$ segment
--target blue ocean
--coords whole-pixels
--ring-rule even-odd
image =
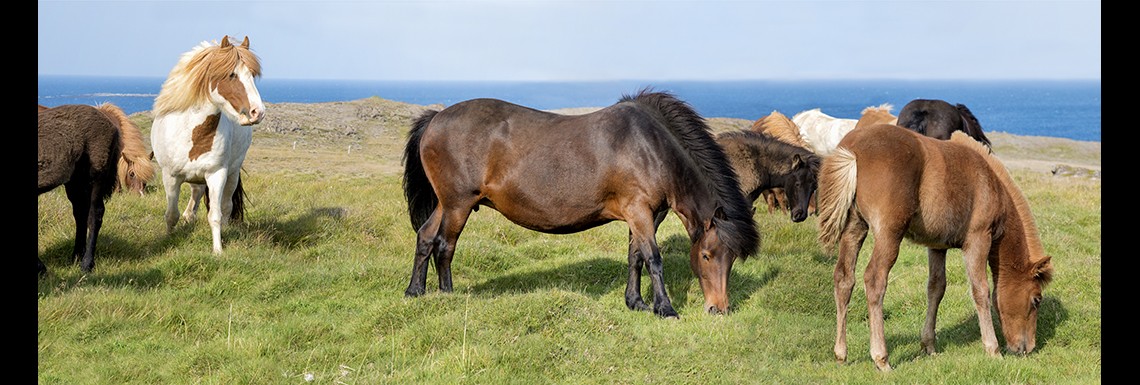
[[[450,105],[464,100],[485,97],[496,98],[539,109],[553,109],[577,107],[603,107],[613,104],[624,94],[633,94],[645,87],[670,92],[691,105],[703,116],[755,120],[776,110],[789,116],[801,111],[816,108],[833,117],[857,119],[865,107],[891,103],[895,114],[912,99],[940,99],[966,105],[975,115],[986,132],[1004,132],[1017,135],[1045,136],[1096,142],[1101,142],[1101,84],[1100,80],[1076,81],[905,81],[901,80],[789,81],[660,81],[550,82],[472,82],[305,80],[261,78],[257,84],[263,100],[269,103],[313,103],[356,100],[375,96],[385,99],[421,105],[437,104]],[[50,76],[38,76],[39,104],[51,107],[66,104],[85,104],[114,103],[129,113],[151,110],[164,78]]]

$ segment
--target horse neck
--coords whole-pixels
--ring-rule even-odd
[[[1004,165],[995,156],[991,154],[986,146],[963,133],[957,133],[951,137],[950,141],[965,145],[983,157],[1000,182],[1009,200],[1004,213],[1005,221],[998,246],[998,254],[1000,259],[998,263],[999,270],[1009,273],[1026,274],[1034,274],[1032,267],[1033,262],[1045,257],[1044,249],[1039,237],[1039,232],[1026,198],[1021,190],[1014,182]]]

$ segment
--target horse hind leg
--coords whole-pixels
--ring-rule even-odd
[[[833,351],[837,362],[845,362],[848,354],[846,333],[847,329],[847,318],[850,301],[855,283],[855,269],[859,253],[868,234],[868,224],[860,217],[858,212],[852,209],[844,228],[839,245],[839,252],[833,276],[834,286],[834,296],[836,308],[836,336]]]
[[[436,246],[436,251],[434,255],[435,266],[439,281],[439,287],[441,292],[452,292],[453,288],[452,285],[451,264],[459,236],[462,232],[472,210],[468,209],[466,210],[453,210],[448,212],[441,223],[441,234],[440,241]]]
[[[430,256],[436,254],[440,241],[440,236],[439,232],[441,219],[441,210],[437,207],[432,213],[421,227],[417,231],[416,244],[413,262],[413,267],[409,283],[405,291],[405,297],[416,297],[424,294],[426,290],[426,286],[427,264]]]
[[[164,216],[167,233],[172,233],[179,219],[178,208],[178,204],[182,180],[176,177],[170,175],[164,171],[162,178],[167,202]]]
[[[926,317],[921,334],[921,345],[923,349],[927,354],[932,355],[936,354],[935,344],[936,340],[935,330],[936,326],[936,321],[939,305],[944,296],[946,285],[946,271],[945,269],[946,249],[940,249],[928,248],[928,262],[929,276],[927,284],[927,308]]]
[[[185,208],[182,212],[181,217],[185,222],[190,223],[195,222],[197,218],[196,215],[201,201],[208,191],[206,185],[202,184],[190,184],[190,190],[191,196],[187,203]],[[209,204],[207,197],[207,205]]]

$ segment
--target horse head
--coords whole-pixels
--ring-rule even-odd
[[[265,107],[255,84],[255,79],[260,76],[260,65],[257,58],[249,49],[249,40],[246,36],[240,45],[233,45],[229,36],[224,36],[218,48],[218,55],[213,57],[217,62],[219,70],[210,71],[209,89],[209,100],[232,120],[243,126],[250,126],[258,123],[263,119]]]
[[[815,194],[817,187],[818,172],[822,159],[817,155],[805,152],[804,154],[796,154],[791,156],[791,172],[784,175],[782,183],[786,197],[787,207],[791,214],[791,220],[796,223],[804,221],[808,217],[810,210],[811,198]]]
[[[711,314],[725,314],[728,310],[728,286],[729,276],[736,256],[725,243],[717,226],[724,226],[728,220],[723,209],[718,206],[713,217],[705,220],[700,233],[692,244],[690,252],[690,263],[692,271],[697,275],[705,299],[704,309]]]
[[[1006,342],[1007,351],[1018,354],[1029,354],[1035,347],[1035,341],[1038,311],[1043,298],[1042,292],[1044,288],[1052,279],[1053,270],[1050,257],[1046,256],[1034,262],[1030,262],[1025,274],[1002,274],[996,284],[993,292],[992,301],[997,308],[1002,332]]]

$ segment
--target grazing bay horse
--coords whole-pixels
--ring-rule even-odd
[[[817,188],[817,176],[822,158],[806,148],[793,145],[764,134],[749,130],[722,132],[716,136],[716,141],[724,150],[738,177],[743,194],[752,203],[760,197],[762,191],[778,188],[786,197],[787,205],[793,222],[801,222],[806,219],[810,211],[808,206]]]
[[[736,176],[722,149],[715,142],[704,119],[687,104],[668,93],[643,90],[635,96],[625,95],[612,106],[583,115],[562,115],[488,98],[466,100],[439,111],[429,110],[416,119],[408,135],[404,156],[403,187],[413,228],[417,230],[414,264],[405,296],[419,296],[425,292],[428,259],[433,258],[441,292],[452,292],[451,262],[460,235],[472,211],[481,206],[493,208],[517,225],[539,232],[561,234],[580,232],[618,219],[629,225],[629,272],[624,300],[631,310],[649,310],[639,291],[642,266],[647,266],[653,294],[652,312],[661,317],[678,317],[665,290],[660,252],[656,239],[657,226],[671,208],[678,214],[692,241],[690,263],[705,295],[705,311],[722,314],[728,310],[728,280],[733,262],[756,252],[761,238]]]
[[[259,123],[265,116],[265,107],[254,82],[261,74],[260,60],[250,49],[248,36],[239,44],[226,35],[218,45],[204,42],[182,55],[163,84],[154,104],[154,118],[151,137],[154,157],[163,170],[162,177],[167,199],[165,218],[167,233],[172,232],[179,220],[178,206],[181,184],[191,184],[191,199],[180,216],[188,222],[194,221],[200,199],[206,194],[208,218],[212,233],[213,253],[222,253],[221,228],[229,220],[240,221],[244,216],[244,191],[241,184],[240,171],[252,138],[252,125]]]
[[[869,231],[874,234],[874,247],[863,277],[869,312],[870,354],[878,370],[891,371],[885,339],[883,306],[889,271],[896,261],[903,238],[927,247],[929,268],[926,317],[921,334],[921,344],[926,353],[935,354],[935,325],[938,308],[946,287],[945,261],[947,248],[961,249],[985,351],[992,356],[1001,356],[991,316],[991,304],[996,308],[1008,352],[1025,355],[1035,349],[1038,312],[1043,290],[1054,274],[1050,256],[1046,256],[1027,200],[999,160],[982,144],[961,132],[945,141],[927,137],[896,125],[879,124],[851,131],[822,165],[819,185],[819,242],[828,250],[838,245],[838,257],[833,276],[837,326],[834,355],[841,362],[847,359],[846,328],[847,308],[855,282],[854,275],[858,254]],[[987,264],[992,274],[992,302],[986,274]]]
[[[75,224],[75,234],[73,248],[73,259],[79,262],[83,273],[90,273],[94,267],[97,242],[105,211],[105,202],[113,195],[122,149],[121,135],[118,126],[99,108],[86,105],[71,104],[50,108],[40,106],[38,117],[38,196],[63,185],[71,205]],[[47,273],[46,266],[37,256],[38,273],[41,277]]]
[[[898,116],[898,125],[923,135],[943,140],[948,140],[954,131],[962,131],[988,147],[992,147],[979,122],[972,112],[963,104],[952,105],[946,101],[934,99],[914,99],[903,106]]]

